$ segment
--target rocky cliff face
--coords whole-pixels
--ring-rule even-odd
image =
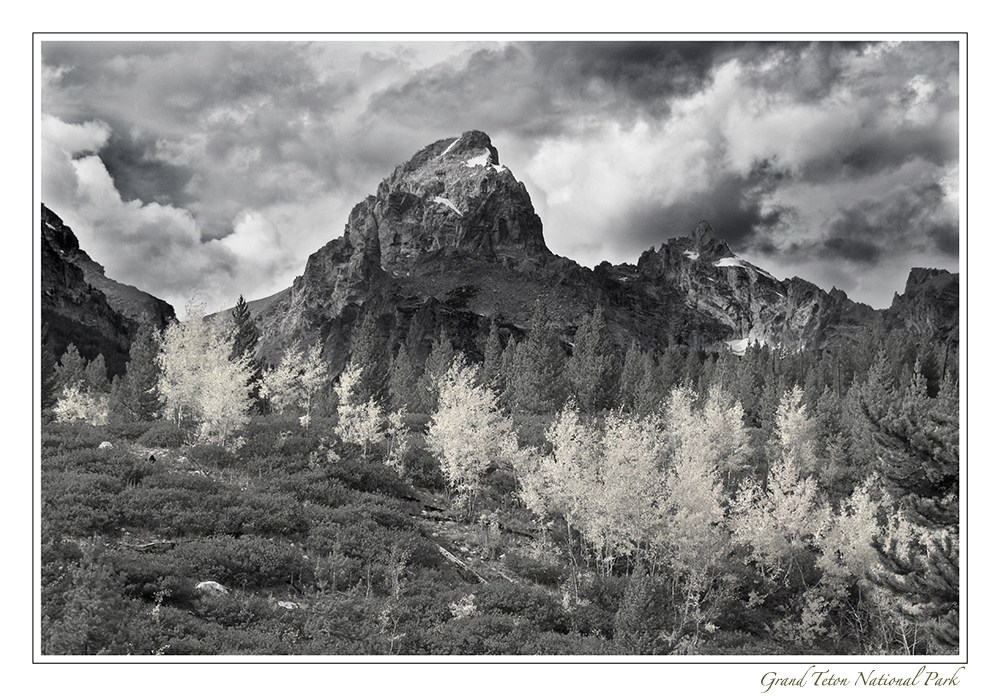
[[[613,337],[623,350],[634,339],[647,349],[660,350],[671,341],[707,350],[743,350],[754,341],[794,351],[821,349],[834,342],[855,339],[870,322],[887,320],[888,314],[852,301],[842,291],[827,292],[800,278],[782,281],[735,255],[706,221],[690,233],[644,253],[636,264],[602,264],[592,270],[551,253],[545,245],[541,224],[524,187],[503,164],[487,135],[474,131],[430,144],[392,172],[373,194],[353,208],[343,234],[312,255],[291,288],[257,305],[262,334],[260,354],[276,362],[283,350],[299,342],[320,341],[334,371],[349,360],[353,327],[362,312],[373,312],[383,333],[394,346],[406,340],[419,358],[442,328],[455,347],[479,358],[491,318],[509,335],[520,337],[528,330],[535,299],[543,299],[569,350],[584,313],[603,305]],[[891,314],[901,324],[929,326],[957,325],[957,307],[941,301],[946,280],[919,277],[905,293],[920,292],[920,300],[900,299]]]
[[[102,266],[94,261],[81,249],[74,233],[57,215],[43,204],[41,231],[41,313],[56,355],[60,355],[69,343],[74,343],[85,358],[91,361],[101,352],[111,375],[123,372],[129,349],[139,319],[144,313],[161,327],[174,318],[174,310],[169,304],[132,286],[125,285],[106,277]]]
[[[959,341],[959,306],[960,292],[958,275],[940,269],[912,268],[903,295],[895,294],[891,307],[886,311],[887,319],[892,326],[923,335],[931,335],[935,340],[947,342],[957,348]]]

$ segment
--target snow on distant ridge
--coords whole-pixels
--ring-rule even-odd
[[[503,164],[494,164],[490,162],[490,153],[487,151],[480,155],[466,160],[466,166],[470,168],[480,166],[492,168],[495,172],[501,172],[507,169]]]
[[[456,138],[438,157],[442,157],[446,154],[459,142],[460,138]]]
[[[485,152],[480,155],[476,157],[471,158],[466,161],[466,167],[487,166],[489,163],[489,152]]]
[[[460,210],[456,207],[454,203],[448,199],[440,196],[436,196],[432,199],[436,202],[444,204],[450,208],[460,216],[464,217]]]
[[[693,260],[697,260],[700,256],[701,255],[697,252],[691,251],[685,251],[684,254],[688,259]]]
[[[744,264],[742,260],[736,257],[726,257],[721,259],[714,264],[717,267],[727,267],[729,266],[744,267]]]
[[[749,338],[745,338],[741,339],[725,341],[733,353],[738,356],[743,356],[747,349],[749,342]]]

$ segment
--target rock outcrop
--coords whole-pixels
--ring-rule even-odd
[[[129,348],[140,318],[144,313],[161,328],[174,318],[174,309],[167,303],[138,289],[107,278],[101,265],[97,263],[83,250],[71,228],[65,225],[61,218],[43,204],[41,208],[41,317],[56,355],[60,355],[70,343],[75,344],[83,357],[90,361],[102,353],[110,374],[121,374],[127,361]]]
[[[959,275],[940,269],[913,268],[909,274],[903,295],[895,294],[892,304],[886,312],[888,320],[893,327],[901,328],[914,333],[931,336],[934,340],[948,342],[953,348],[959,345],[959,302],[960,298]]]

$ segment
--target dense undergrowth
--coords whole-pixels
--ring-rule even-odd
[[[407,462],[420,486],[403,480],[376,457],[365,458],[359,448],[325,436],[322,421],[305,432],[293,418],[257,417],[245,446],[235,454],[216,446],[183,445],[183,432],[160,423],[97,427],[81,424],[46,423],[41,440],[42,647],[47,654],[215,655],[230,654],[309,655],[382,654],[606,655],[649,651],[661,626],[642,626],[641,617],[655,621],[656,612],[640,605],[670,602],[666,589],[647,579],[575,569],[560,547],[559,530],[534,529],[528,511],[504,503],[502,481],[491,491],[484,507],[498,510],[498,524],[468,523],[447,506],[447,493],[427,471],[426,453],[416,449]],[[791,650],[753,629],[758,620],[744,613],[731,613],[731,625],[703,647],[706,653],[775,654]],[[217,596],[195,589],[202,582],[217,582],[229,591]],[[446,559],[438,544],[465,558],[464,568]],[[651,635],[648,646],[635,635]]]

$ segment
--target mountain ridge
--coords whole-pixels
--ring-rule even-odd
[[[319,341],[334,371],[349,360],[354,325],[364,312],[375,313],[380,330],[392,347],[405,341],[419,358],[441,330],[458,349],[475,357],[481,355],[490,322],[496,321],[505,335],[520,338],[528,331],[535,298],[543,300],[567,351],[585,314],[601,304],[616,343],[622,351],[634,340],[646,349],[661,350],[674,342],[705,350],[739,349],[756,342],[788,350],[822,350],[833,342],[858,339],[865,327],[877,321],[926,329],[933,323],[945,323],[944,335],[957,337],[957,308],[940,310],[931,294],[916,304],[901,299],[900,310],[875,310],[834,288],[830,293],[799,277],[780,281],[766,271],[738,257],[706,220],[689,233],[643,252],[635,264],[601,263],[592,270],[551,252],[545,243],[541,223],[523,186],[505,166],[487,134],[469,130],[457,138],[438,139],[401,164],[352,210],[343,233],[310,256],[304,271],[288,289],[270,297],[266,308],[256,313],[262,327],[261,356],[272,362],[295,343]],[[942,285],[958,277],[943,270]]]
[[[93,260],[81,247],[75,234],[58,215],[42,203],[41,208],[41,306],[42,320],[57,356],[72,342],[86,360],[93,360],[99,354],[103,355],[110,375],[123,374],[132,338],[143,313],[161,329],[176,317],[170,304],[133,286],[120,283],[106,276],[102,265]]]

